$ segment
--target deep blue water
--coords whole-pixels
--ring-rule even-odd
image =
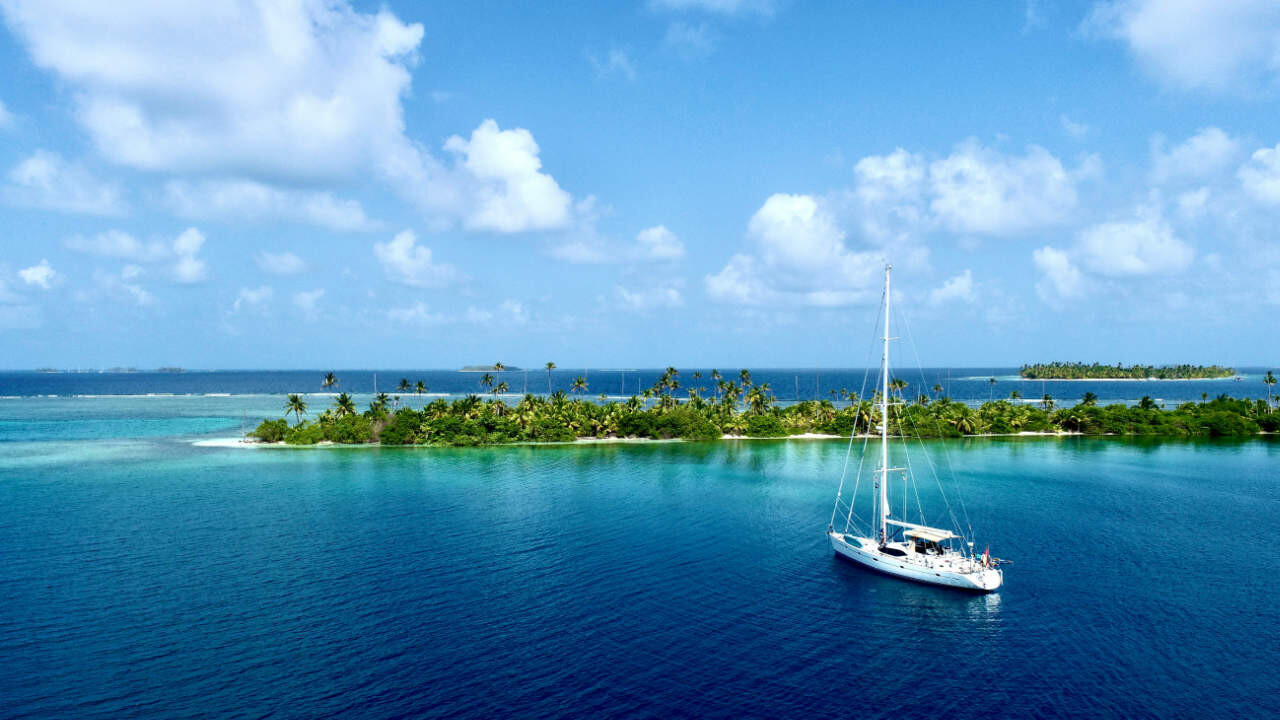
[[[915,395],[939,385],[953,399],[972,402],[1008,397],[1017,390],[1025,402],[1038,402],[1047,392],[1060,403],[1074,404],[1088,390],[1105,402],[1135,403],[1145,395],[1171,406],[1225,393],[1240,398],[1266,398],[1265,368],[1237,368],[1241,379],[1182,381],[1025,381],[1017,377],[1017,368],[927,368],[899,371],[895,375],[908,382],[908,394]],[[324,370],[267,371],[226,370],[177,373],[74,373],[0,372],[0,398],[40,396],[94,396],[158,394],[199,395],[218,394],[247,395],[330,392],[320,386]],[[662,369],[603,369],[575,368],[552,371],[550,378],[542,368],[500,373],[499,381],[507,382],[509,394],[547,393],[549,388],[568,392],[573,379],[582,374],[589,382],[589,396],[631,396],[654,384]],[[877,376],[860,368],[751,369],[753,382],[768,383],[780,402],[831,397],[831,391],[845,389],[870,395]],[[392,370],[338,370],[338,390],[366,395],[376,389],[393,394],[401,378],[413,383],[423,380],[430,394],[456,395],[486,392],[479,382],[483,374],[450,370]],[[707,398],[716,392],[710,368],[681,368],[681,396],[688,387],[702,387]],[[720,369],[727,379],[738,379],[738,369]]]
[[[254,716],[611,717],[1265,717],[1280,714],[1280,677],[1274,672],[1279,627],[1280,563],[1271,535],[1280,524],[1280,442],[1141,442],[1116,439],[994,439],[931,443],[936,457],[949,457],[981,542],[1013,562],[1000,592],[982,597],[880,577],[833,557],[823,538],[845,447],[841,442],[766,442],[436,449],[281,449],[202,447],[191,442],[239,425],[225,410],[244,398],[36,398],[0,404],[0,425],[30,425],[0,436],[0,716],[21,718]]]

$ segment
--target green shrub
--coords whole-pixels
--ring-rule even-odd
[[[782,437],[787,435],[786,429],[778,418],[772,415],[755,415],[749,417],[747,421],[746,435],[750,437]]]
[[[325,426],[325,438],[333,442],[344,444],[360,444],[367,443],[371,440],[372,430],[372,423],[370,419],[362,415],[347,415]]]
[[[283,419],[265,420],[254,430],[247,435],[254,438],[262,442],[271,443],[277,443],[284,439],[289,430],[289,426],[287,420]]]
[[[314,445],[326,439],[325,428],[317,423],[305,422],[291,429],[285,438],[285,442],[291,445]]]

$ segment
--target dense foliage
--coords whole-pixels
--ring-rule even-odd
[[[495,396],[487,400],[474,395],[453,400],[437,399],[418,409],[392,406],[393,400],[381,394],[364,413],[357,412],[350,397],[344,393],[314,420],[300,420],[306,405],[292,395],[285,407],[300,421],[291,426],[286,419],[267,419],[249,435],[261,441],[308,445],[321,442],[396,445],[470,446],[528,442],[564,442],[582,438],[630,438],[712,440],[728,435],[752,437],[783,437],[807,433],[842,435],[879,431],[879,395],[860,399],[852,392],[838,405],[830,401],[808,401],[778,408],[767,384],[753,385],[744,370],[740,382],[717,381],[714,398],[702,398],[703,388],[688,388],[687,399],[677,400],[678,374],[671,368],[653,389],[623,402],[591,401],[557,392],[547,397],[526,395],[512,406]],[[923,394],[914,402],[901,401],[906,384],[895,380],[895,400],[902,403],[890,407],[888,430],[893,435],[942,437],[1029,432],[1167,436],[1183,437],[1244,436],[1280,430],[1280,419],[1268,401],[1236,400],[1223,395],[1214,400],[1164,409],[1148,397],[1135,406],[1119,404],[1098,407],[1096,396],[1086,392],[1079,405],[1058,409],[1049,395],[1035,405],[999,400],[973,407],[944,398],[933,400]]]
[[[1165,380],[1170,379],[1195,379],[1228,378],[1236,375],[1233,368],[1214,365],[1209,366],[1189,365],[1156,366],[1142,365],[1125,366],[1120,364],[1112,365],[1058,362],[1040,364],[1024,365],[1020,371],[1020,376],[1027,379],[1129,379],[1142,380],[1150,378]]]

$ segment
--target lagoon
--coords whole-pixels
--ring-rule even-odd
[[[1267,534],[1280,525],[1280,443],[1271,440],[1172,442],[1098,438],[974,439],[931,443],[949,458],[980,540],[1013,563],[998,594],[972,596],[873,575],[833,557],[823,538],[845,444],[819,441],[279,452],[196,446],[239,425],[232,398],[86,398],[0,405],[0,663],[21,670],[0,675],[5,716],[42,718],[243,715],[728,717],[948,715],[1255,716],[1280,713],[1280,683],[1272,671],[1280,561]],[[3,430],[5,422],[29,424],[21,437]]]

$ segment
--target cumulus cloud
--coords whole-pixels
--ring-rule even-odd
[[[1033,145],[1022,155],[1009,155],[981,145],[975,139],[960,143],[950,156],[932,162],[929,168],[930,209],[940,222],[954,231],[996,235],[1016,234],[1063,221],[1075,206],[1077,197],[1074,180],[1058,159],[1044,149]]]
[[[431,312],[429,308],[424,302],[419,301],[405,308],[393,308],[388,311],[388,318],[395,323],[410,325],[437,325],[447,321],[446,316],[438,313]]]
[[[677,260],[684,256],[684,246],[675,234],[662,225],[641,230],[636,236],[636,254],[640,259],[655,260]]]
[[[39,264],[25,269],[19,270],[18,274],[27,285],[37,286],[45,290],[50,289],[52,283],[58,274],[54,270],[47,259],[42,259]]]
[[[93,277],[93,288],[79,291],[75,298],[82,302],[91,302],[102,295],[117,300],[126,300],[140,307],[151,306],[154,302],[154,296],[141,285],[140,281],[146,271],[140,266],[129,264],[116,273],[96,270]]]
[[[1116,0],[1096,4],[1084,23],[1086,32],[1120,41],[1143,68],[1166,84],[1189,89],[1242,89],[1260,84],[1273,85],[1280,73],[1280,5],[1270,0],[1232,0],[1228,2],[1210,2],[1202,0]]]
[[[976,289],[974,285],[971,270],[967,269],[961,273],[947,280],[939,287],[932,290],[929,296],[929,302],[934,305],[939,305],[954,301],[969,303],[975,302],[977,298]]]
[[[1099,274],[1110,276],[1136,276],[1178,272],[1189,266],[1194,256],[1192,248],[1176,236],[1170,226],[1158,217],[1145,217],[1136,220],[1103,223],[1087,228],[1080,234],[1079,243],[1081,259],[1087,268]]]
[[[1254,152],[1249,161],[1239,168],[1237,175],[1245,191],[1256,200],[1267,205],[1280,205],[1280,143],[1274,147],[1262,148]]]
[[[264,314],[268,311],[270,302],[274,295],[273,287],[267,285],[263,285],[256,288],[240,288],[232,306],[232,313],[249,312],[256,312]]]
[[[753,242],[753,252],[734,255],[722,270],[705,278],[706,289],[713,298],[723,301],[754,305],[781,303],[822,306],[844,305],[864,300],[875,292],[881,261],[879,253],[854,251],[845,244],[845,235],[830,212],[814,196],[776,194],[767,199],[748,224],[748,236]]]
[[[368,231],[376,229],[377,225],[367,217],[360,202],[336,198],[329,192],[285,190],[251,180],[222,180],[201,182],[171,181],[164,186],[164,201],[177,216],[192,219],[217,218],[256,221],[275,219],[286,219],[310,224],[336,231]]]
[[[615,295],[622,306],[630,310],[641,311],[663,308],[673,308],[680,307],[684,304],[679,281],[672,281],[646,288],[630,289],[620,285],[615,286]]]
[[[80,164],[67,161],[55,153],[38,150],[11,169],[2,192],[6,202],[10,204],[69,213],[108,216],[121,215],[127,210],[122,190],[117,185],[100,180]]]
[[[1043,275],[1043,279],[1036,284],[1036,290],[1042,299],[1053,304],[1060,300],[1079,297],[1082,293],[1084,282],[1083,275],[1071,260],[1067,252],[1049,246],[1045,246],[1033,252],[1033,262]]]
[[[416,244],[416,236],[412,231],[404,230],[394,236],[390,242],[374,244],[374,253],[387,276],[395,282],[405,285],[422,288],[437,288],[447,286],[461,279],[461,274],[453,265],[435,262],[430,248]]]
[[[1214,175],[1232,164],[1239,153],[1239,142],[1217,127],[1209,127],[1201,130],[1183,142],[1166,150],[1164,137],[1158,135],[1152,139],[1151,147],[1152,157],[1152,178],[1157,184],[1180,179],[1196,179]]]
[[[456,162],[449,165],[405,133],[403,102],[424,30],[421,24],[403,22],[386,9],[373,13],[356,11],[346,0],[317,1],[271,0],[249,3],[208,3],[178,8],[162,3],[97,4],[68,0],[13,0],[0,5],[6,21],[39,67],[49,70],[73,92],[76,119],[102,156],[118,164],[147,171],[221,178],[192,185],[178,183],[166,188],[166,200],[182,217],[283,217],[340,230],[373,229],[358,204],[313,190],[318,185],[379,179],[444,227],[459,221],[468,229],[515,232],[564,227],[569,223],[570,198],[541,167],[532,133],[523,129],[500,131],[492,120],[481,123],[469,140],[451,138],[446,148]],[[47,196],[81,198],[75,206],[99,213],[114,212],[122,203],[113,195],[57,192]],[[43,175],[27,171],[34,184]]]
[[[1060,123],[1064,131],[1070,136],[1077,139],[1083,138],[1089,133],[1090,129],[1089,125],[1074,121],[1063,113],[1060,117]]]
[[[538,146],[530,132],[522,128],[501,130],[493,119],[487,119],[473,131],[469,139],[454,135],[445,142],[445,149],[456,156],[459,168],[465,173],[465,182],[474,201],[463,214],[463,225],[469,229],[509,233],[567,227],[571,219],[572,196],[560,188],[550,175],[542,172]]]
[[[179,283],[192,284],[203,281],[206,276],[207,264],[197,256],[205,241],[204,235],[195,228],[188,228],[180,234],[173,244],[173,250],[177,260],[173,267],[174,276]]]
[[[64,240],[64,246],[73,251],[106,257],[128,260],[136,262],[152,262],[161,260],[169,256],[169,248],[159,241],[145,243],[141,242],[129,234],[118,230],[109,230],[92,236],[75,235]]]
[[[292,299],[292,304],[308,316],[314,315],[319,301],[325,294],[325,289],[316,289],[309,291],[300,291],[293,294]]]

